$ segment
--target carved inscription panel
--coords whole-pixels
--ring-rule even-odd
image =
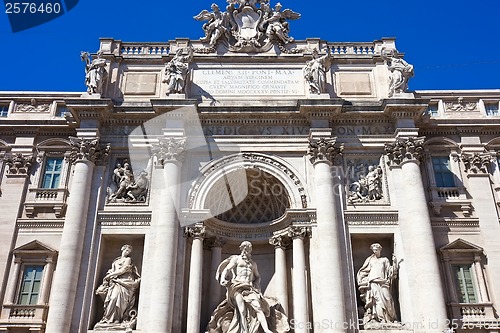
[[[303,75],[301,69],[294,68],[290,69],[245,69],[228,68],[224,69],[198,69],[193,71],[191,87],[191,94],[195,96],[202,96],[209,98],[216,96],[305,96],[305,89]]]

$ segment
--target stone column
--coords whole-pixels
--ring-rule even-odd
[[[71,138],[72,150],[69,159],[73,165],[74,169],[68,201],[67,211],[60,243],[58,261],[54,276],[52,292],[50,298],[46,332],[55,333],[66,333],[70,331],[81,261],[84,242],[88,208],[91,192],[92,177],[95,163],[102,158],[107,156],[109,152],[109,145],[104,148],[100,146],[98,138],[87,139],[79,138]]]
[[[14,266],[11,274],[10,275],[10,281],[9,286],[6,292],[6,296],[5,301],[6,304],[14,304],[17,288],[18,280],[21,270],[21,259],[15,257],[14,262]]]
[[[473,200],[474,212],[479,220],[481,235],[484,243],[482,247],[488,258],[488,271],[491,281],[500,281],[500,240],[498,236],[500,233],[500,225],[498,221],[498,216],[496,204],[497,200],[491,186],[491,181],[489,169],[492,160],[492,156],[488,153],[484,152],[474,152],[473,149],[477,149],[477,146],[473,147],[463,147],[463,149],[468,151],[461,154],[460,158],[464,164],[466,175],[468,180],[468,184],[467,188]],[[490,287],[491,297],[492,300],[500,298],[500,288],[496,287],[493,283]]]
[[[53,271],[54,262],[53,258],[48,258],[46,261],[46,266],[45,264],[44,272],[43,283],[41,287],[41,293],[38,300],[38,305],[44,305],[48,303],[50,286],[52,281]]]
[[[223,238],[215,237],[208,240],[208,245],[211,250],[211,265],[209,278],[209,282],[210,287],[209,292],[209,312],[212,313],[220,302],[221,298],[221,286],[216,278],[216,272],[218,267],[222,261],[222,247],[224,243]]]
[[[478,302],[482,303],[486,302],[490,302],[489,301],[486,285],[484,280],[484,276],[482,272],[481,261],[481,259],[479,255],[475,255],[474,259],[473,268],[478,281],[479,293],[479,298]]]
[[[205,234],[205,228],[202,226],[196,226],[192,227],[188,227],[184,230],[187,237],[192,237],[191,257],[190,266],[188,296],[187,321],[187,333],[200,333],[201,306],[202,286],[203,253],[203,241]]]
[[[184,157],[185,138],[161,138],[159,143],[153,146],[153,152],[156,160],[153,178],[153,188],[156,194],[152,203],[153,208],[151,228],[154,236],[152,244],[152,253],[154,266],[152,270],[153,274],[153,290],[150,300],[151,304],[149,326],[157,333],[169,333],[172,329],[174,297],[176,292],[175,285],[177,250],[177,246],[180,226],[176,209],[179,199],[180,174],[182,162]]]
[[[335,147],[336,139],[320,139],[310,139],[308,154],[314,167],[314,187],[316,204],[317,226],[317,237],[315,237],[315,268],[312,273],[316,275],[315,281],[312,285],[312,293],[317,305],[314,309],[314,322],[329,322],[329,325],[323,325],[315,331],[319,333],[334,332],[342,332],[345,321],[345,304],[343,286],[343,280],[341,254],[339,224],[344,223],[338,220],[337,208],[337,200],[334,193],[334,183],[331,171],[332,162],[343,151],[343,146]]]
[[[288,238],[284,235],[276,235],[269,239],[269,243],[275,247],[275,273],[277,288],[277,297],[284,310],[284,313],[289,317],[288,306],[288,291],[287,274],[286,255],[285,251],[286,247],[289,243]]]
[[[424,327],[429,328],[428,332],[441,332],[445,327],[447,317],[445,302],[444,290],[439,269],[439,261],[436,251],[426,197],[420,170],[419,161],[423,154],[423,138],[410,137],[406,138],[398,137],[395,143],[386,145],[385,149],[389,162],[391,170],[395,168],[401,168],[400,187],[403,188],[398,199],[399,207],[399,226],[404,252],[404,268],[408,277],[408,282],[411,292],[411,301],[413,312],[413,322],[422,323]]]
[[[293,290],[293,313],[296,325],[294,332],[299,333],[308,332],[308,314],[307,307],[308,301],[306,273],[306,267],[304,241],[304,238],[310,237],[311,232],[311,228],[307,227],[302,227],[292,226],[289,230],[289,237],[292,238],[293,258],[292,288]]]

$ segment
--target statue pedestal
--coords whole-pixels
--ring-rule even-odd
[[[401,99],[414,99],[415,97],[413,93],[406,92],[404,93],[397,93],[393,94],[390,98]]]
[[[88,94],[90,93],[86,92],[81,95],[81,98],[88,99],[99,99],[101,98],[101,94],[96,94],[98,93],[92,94]]]
[[[359,330],[360,333],[389,333],[397,331],[401,332],[410,333],[414,331],[414,330],[410,328],[406,328],[400,323],[367,323],[369,324],[365,324],[365,326],[363,330]]]
[[[174,93],[175,94],[170,94],[165,96],[166,99],[186,99],[186,94]]]
[[[98,323],[94,326],[94,330],[88,332],[95,332],[93,333],[101,332],[105,332],[124,333],[132,333],[133,331],[129,324],[131,323]]]
[[[331,99],[330,94],[326,93],[317,94],[309,93],[307,97],[310,99],[323,99],[321,100],[327,99]]]

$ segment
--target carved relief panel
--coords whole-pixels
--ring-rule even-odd
[[[346,190],[347,204],[355,206],[358,205],[386,205],[390,203],[389,200],[385,167],[382,157],[370,156],[354,156],[345,158],[344,171],[343,169],[346,185]]]

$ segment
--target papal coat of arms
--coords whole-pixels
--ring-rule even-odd
[[[208,21],[202,26],[205,34],[201,41],[208,44],[204,51],[209,52],[213,52],[220,43],[226,44],[229,50],[233,52],[264,52],[270,49],[273,45],[277,45],[283,50],[289,50],[285,47],[293,42],[293,38],[289,36],[289,25],[288,20],[299,19],[301,15],[289,9],[282,10],[282,6],[279,2],[272,9],[269,0],[227,0],[228,4],[225,12],[221,11],[217,4],[213,3],[211,7],[212,11],[204,10],[194,17],[197,21]]]

